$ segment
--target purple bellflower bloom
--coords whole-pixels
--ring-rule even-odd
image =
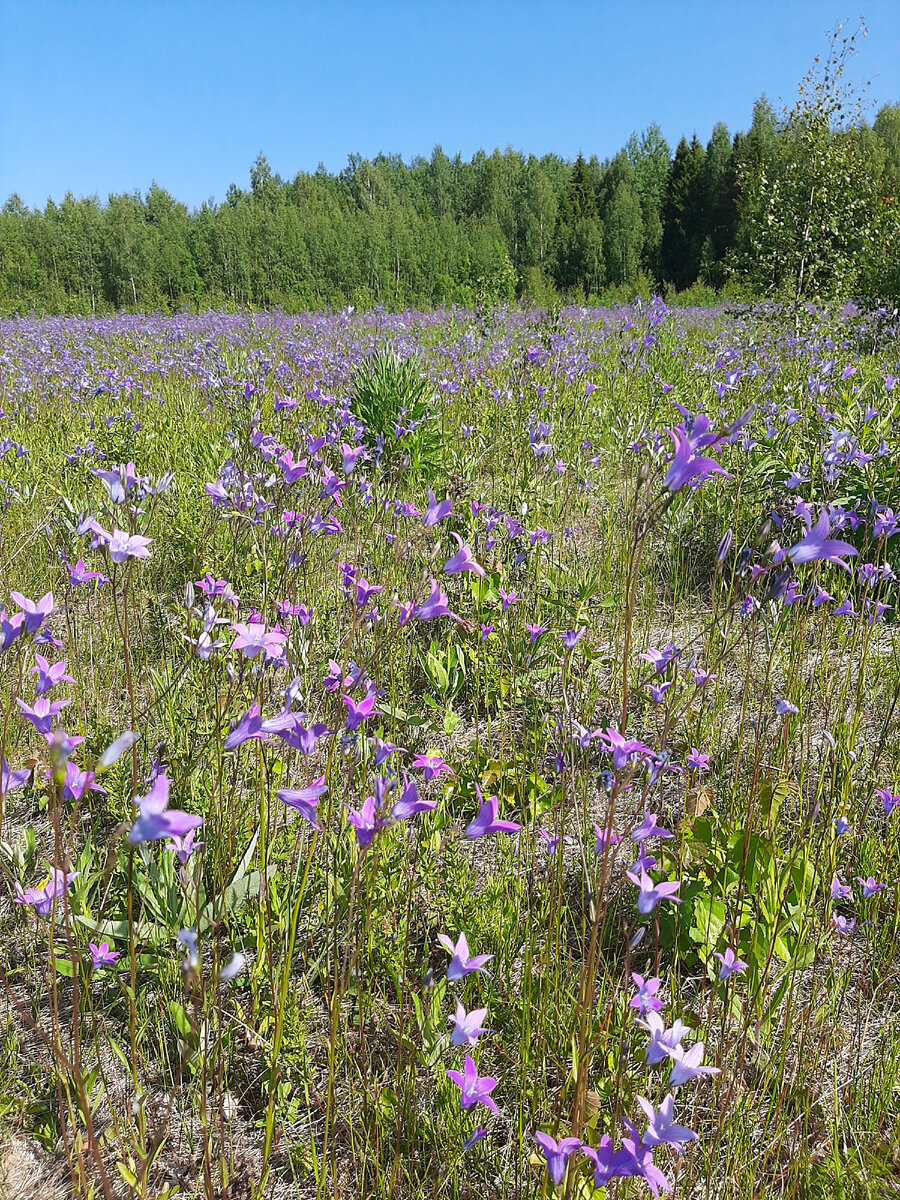
[[[713,458],[695,455],[690,439],[681,432],[668,430],[675,446],[674,456],[669,461],[669,467],[663,482],[664,490],[675,493],[696,478],[701,482],[713,473],[719,473],[728,478],[728,473]]]
[[[657,994],[661,981],[659,977],[647,979],[637,973],[632,973],[632,979],[637,989],[636,993],[629,1003],[630,1007],[637,1010],[642,1016],[653,1011],[660,1011],[663,1007],[663,1002],[658,998]]]
[[[551,1181],[557,1185],[561,1184],[565,1176],[570,1156],[581,1148],[581,1142],[579,1138],[573,1137],[562,1138],[558,1143],[554,1138],[538,1130],[534,1136],[547,1163],[548,1175]]]
[[[489,1031],[480,1026],[487,1013],[487,1008],[475,1009],[467,1012],[458,1000],[455,1015],[448,1018],[454,1026],[451,1036],[451,1044],[458,1047],[467,1046],[474,1046],[481,1035]]]
[[[433,577],[430,581],[431,591],[427,601],[413,609],[413,615],[417,620],[425,621],[446,616],[458,622],[460,618],[451,612],[448,605],[448,598],[440,589]]]
[[[32,634],[38,631],[53,611],[53,595],[50,591],[37,601],[32,601],[17,591],[13,591],[10,596],[24,614],[24,633]]]
[[[395,802],[391,814],[392,819],[396,821],[405,820],[417,814],[435,810],[438,801],[420,799],[415,781],[410,781],[404,774],[404,784],[399,800]]]
[[[155,780],[146,796],[136,798],[139,814],[128,834],[128,840],[133,845],[164,838],[181,837],[203,824],[203,818],[191,815],[179,810],[169,810],[170,781],[166,775],[160,773]]]
[[[630,872],[626,872],[626,876],[639,890],[637,905],[639,913],[646,914],[653,912],[660,901],[667,899],[677,903],[681,903],[680,898],[676,894],[681,885],[680,881],[655,884],[647,872],[642,870],[639,877]]]
[[[319,799],[329,790],[324,783],[324,776],[321,776],[310,785],[299,789],[280,789],[277,793],[279,799],[288,806],[293,808],[318,831],[320,827],[317,825],[315,807]]]
[[[484,799],[477,783],[475,786],[480,806],[478,814],[466,827],[464,833],[467,838],[474,839],[493,834],[506,833],[514,834],[519,832],[521,828],[519,824],[498,818],[498,796],[492,796]]]
[[[490,1097],[490,1093],[497,1085],[497,1080],[491,1077],[485,1076],[479,1077],[476,1066],[468,1053],[465,1057],[464,1071],[462,1073],[452,1070],[447,1070],[446,1074],[460,1089],[460,1104],[463,1109],[467,1109],[479,1103],[483,1104],[496,1114],[498,1111],[495,1103]]]
[[[119,952],[110,949],[108,942],[104,941],[99,946],[91,942],[88,943],[91,954],[91,965],[94,970],[98,970],[113,964],[120,956]]]
[[[429,490],[429,503],[423,518],[422,524],[426,527],[434,526],[451,514],[453,510],[453,505],[452,501],[448,499],[438,502],[435,497],[433,491]]]
[[[453,533],[459,548],[455,555],[445,562],[443,569],[446,574],[456,574],[464,572],[473,572],[480,577],[484,577],[485,573],[484,569],[476,560],[469,546],[465,544],[459,534]]]
[[[672,1146],[677,1152],[682,1153],[682,1147],[685,1142],[698,1140],[698,1135],[689,1129],[675,1123],[673,1110],[674,1100],[672,1093],[668,1093],[657,1111],[644,1097],[637,1096],[637,1101],[648,1119],[648,1127],[641,1139],[644,1145],[651,1147],[664,1144]]]
[[[673,1047],[668,1054],[674,1063],[669,1078],[669,1085],[678,1087],[694,1078],[721,1073],[718,1068],[701,1065],[705,1050],[704,1042],[698,1042],[686,1051],[680,1046]]]
[[[438,939],[451,956],[451,961],[448,967],[446,977],[449,983],[457,982],[473,972],[484,971],[486,963],[492,959],[494,955],[486,955],[470,956],[466,935],[461,932],[455,946],[450,938],[443,934],[438,935]]]
[[[656,817],[656,813],[645,813],[642,821],[640,825],[632,831],[630,835],[633,840],[639,843],[648,838],[658,836],[664,839],[675,836],[669,831],[657,824]]]
[[[651,1009],[646,1012],[644,1021],[639,1019],[634,1023],[650,1032],[650,1041],[645,1052],[645,1061],[647,1065],[655,1065],[669,1057],[671,1052],[691,1031],[680,1019],[676,1020],[671,1028],[666,1028],[665,1022],[658,1012]]]
[[[42,655],[36,653],[35,658],[37,665],[31,668],[31,673],[39,675],[35,685],[36,695],[41,696],[45,694],[53,687],[62,682],[75,683],[74,679],[66,673],[66,663],[62,661],[51,665]]]
[[[775,555],[776,559],[786,558],[796,565],[817,561],[829,562],[841,567],[849,572],[850,568],[841,556],[856,556],[858,552],[853,546],[846,542],[830,538],[831,525],[827,509],[823,508],[815,525],[812,525],[811,515],[801,510],[801,515],[807,525],[807,532],[803,538],[787,550]]]
[[[21,889],[16,883],[17,894],[14,898],[15,903],[33,908],[38,916],[50,916],[55,901],[67,892],[78,872],[71,872],[67,873],[58,868],[53,867],[47,880],[38,888]]]
[[[731,947],[727,947],[724,954],[717,952],[713,955],[721,964],[717,977],[719,981],[726,981],[732,974],[744,972],[748,967],[747,963],[737,958],[734,951]]]

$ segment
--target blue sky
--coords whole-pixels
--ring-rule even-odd
[[[3,0],[0,4],[0,203],[14,190],[30,205],[42,205],[50,197],[147,189],[153,179],[192,207],[211,197],[221,201],[230,182],[247,187],[250,163],[260,150],[285,178],[323,163],[331,171],[342,169],[350,152],[428,156],[437,142],[450,155],[510,145],[525,152],[612,156],[632,132],[657,119],[672,145],[683,132],[707,139],[714,121],[725,120],[732,132],[747,126],[755,97],[790,101],[815,54],[825,49],[825,32],[845,15],[838,0],[642,0],[638,2],[436,2],[257,0]],[[900,4],[895,0],[867,0],[864,11],[870,32],[852,66],[852,78],[872,81],[869,93],[874,102],[900,101]]]

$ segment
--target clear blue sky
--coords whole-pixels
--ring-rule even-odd
[[[340,171],[350,152],[429,155],[436,142],[450,155],[510,145],[524,152],[612,156],[632,132],[657,119],[673,147],[682,132],[708,138],[714,121],[724,120],[733,132],[748,125],[755,97],[790,101],[813,56],[825,48],[825,32],[847,14],[840,0],[690,0],[498,2],[242,0],[0,0],[0,203],[14,190],[30,205],[42,205],[49,197],[147,189],[153,179],[192,207],[211,197],[221,201],[230,181],[247,187],[250,163],[260,150],[284,178],[323,164]],[[859,0],[870,30],[852,67],[853,78],[872,81],[870,96],[877,103],[900,100],[900,3],[896,0]]]

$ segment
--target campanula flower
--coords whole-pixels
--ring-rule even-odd
[[[91,965],[94,970],[99,970],[106,966],[111,965],[120,957],[119,952],[113,951],[109,946],[108,942],[104,941],[99,946],[91,942],[88,943],[89,949],[91,953]]]
[[[550,1180],[555,1184],[561,1184],[565,1176],[570,1156],[581,1148],[580,1138],[574,1137],[561,1138],[558,1142],[550,1136],[538,1130],[534,1136],[546,1161]]]
[[[479,1077],[476,1066],[468,1053],[465,1057],[464,1071],[462,1073],[452,1070],[447,1070],[446,1074],[460,1089],[460,1104],[463,1109],[467,1109],[479,1103],[483,1104],[496,1114],[498,1111],[495,1103],[490,1096],[490,1092],[494,1090],[498,1081],[492,1077],[484,1076]]]
[[[492,959],[493,955],[470,956],[466,936],[461,932],[455,946],[450,938],[443,934],[438,935],[438,939],[442,945],[452,957],[447,970],[446,979],[451,983],[459,981],[472,972],[484,971],[486,963]]]
[[[485,573],[484,569],[476,560],[469,546],[465,544],[459,534],[453,533],[459,548],[456,554],[444,563],[443,571],[448,574],[456,574],[464,572],[472,572],[480,577],[484,577]]]
[[[168,810],[171,782],[165,774],[160,774],[156,778],[146,796],[136,798],[135,802],[139,810],[139,815],[133,824],[128,834],[128,841],[134,844],[174,837],[182,837],[191,830],[203,825],[203,818],[191,815],[179,810]]]
[[[514,822],[498,818],[498,796],[492,796],[484,799],[477,783],[475,787],[480,804],[478,815],[466,826],[464,833],[467,838],[474,839],[494,834],[505,833],[513,834],[520,832],[521,826]]]
[[[469,1045],[474,1047],[480,1036],[488,1031],[480,1025],[487,1013],[487,1008],[475,1009],[467,1012],[458,1000],[455,1014],[448,1018],[454,1025],[451,1035],[451,1043],[458,1047]]]
[[[637,973],[632,973],[632,979],[637,989],[636,993],[629,1003],[629,1007],[637,1010],[642,1016],[652,1011],[657,1011],[663,1009],[663,1003],[657,996],[661,981],[659,977],[647,979]]]
[[[669,1077],[669,1085],[674,1086],[680,1086],[693,1079],[707,1075],[713,1075],[721,1073],[718,1068],[701,1065],[705,1050],[704,1042],[698,1042],[688,1050],[684,1050],[680,1045],[672,1048],[668,1053],[674,1064]]]
[[[639,913],[646,914],[653,912],[660,901],[667,899],[677,903],[682,903],[676,893],[681,886],[680,881],[655,883],[646,871],[642,871],[639,877],[630,872],[626,872],[626,876],[639,890],[637,905]]]
[[[648,1127],[641,1139],[644,1145],[652,1147],[663,1144],[670,1145],[681,1154],[683,1143],[698,1140],[698,1134],[674,1122],[674,1114],[673,1110],[674,1100],[672,1093],[668,1093],[657,1111],[644,1097],[638,1096],[637,1101],[648,1119]]]
[[[747,969],[748,965],[746,962],[737,958],[733,949],[729,946],[724,953],[715,952],[714,957],[720,961],[721,966],[717,977],[719,981],[727,980],[732,974],[741,973]]]
[[[299,789],[280,789],[277,793],[278,797],[284,804],[297,810],[303,818],[311,824],[314,829],[319,830],[319,826],[316,821],[315,807],[322,796],[327,793],[328,789],[324,782],[324,776],[321,776],[310,785]]]

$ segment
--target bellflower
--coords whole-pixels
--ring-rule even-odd
[[[42,655],[36,653],[35,658],[37,665],[31,668],[31,673],[39,675],[35,685],[35,691],[38,696],[44,695],[53,687],[62,682],[76,682],[70,675],[66,674],[66,663],[62,661],[51,665]]]
[[[669,1092],[657,1111],[644,1097],[638,1096],[637,1101],[648,1119],[648,1127],[641,1139],[644,1145],[651,1147],[664,1144],[671,1146],[681,1154],[683,1143],[698,1140],[698,1134],[674,1122],[674,1096]]]
[[[469,546],[465,544],[459,534],[453,533],[459,548],[455,555],[445,562],[443,569],[446,574],[456,574],[464,572],[473,572],[480,577],[484,577],[485,573],[484,569],[475,559]]]
[[[490,1093],[497,1085],[497,1080],[491,1077],[485,1076],[479,1077],[476,1066],[468,1053],[465,1057],[464,1071],[462,1073],[452,1070],[447,1070],[446,1074],[460,1089],[460,1104],[463,1109],[467,1109],[479,1103],[483,1104],[496,1114],[498,1111],[495,1103],[490,1097]]]
[[[674,1086],[679,1086],[693,1079],[707,1075],[713,1075],[721,1073],[718,1068],[701,1065],[705,1050],[704,1042],[698,1042],[688,1050],[684,1050],[681,1046],[674,1046],[669,1052],[669,1056],[674,1062],[669,1078],[669,1085]]]
[[[469,1045],[474,1046],[481,1035],[489,1031],[480,1026],[487,1013],[487,1008],[475,1009],[467,1012],[458,1000],[455,1015],[448,1017],[454,1026],[451,1036],[451,1043],[458,1047]]]
[[[280,789],[277,793],[279,799],[286,805],[293,808],[318,831],[320,827],[316,821],[315,807],[319,799],[329,790],[324,783],[324,776],[321,776],[310,785],[299,789]]]
[[[680,898],[676,894],[681,885],[680,881],[674,882],[661,882],[656,885],[646,871],[642,871],[639,877],[630,872],[626,872],[626,876],[639,890],[637,905],[639,913],[646,914],[653,912],[660,901],[668,899],[676,903],[681,903]]]
[[[495,956],[489,955],[470,956],[466,935],[461,932],[455,946],[449,936],[442,934],[438,935],[438,939],[442,945],[452,957],[446,975],[448,982],[456,982],[473,972],[484,971],[485,965]]]
[[[128,834],[128,840],[132,845],[164,838],[181,837],[204,823],[203,818],[191,815],[179,810],[168,810],[171,782],[165,774],[159,774],[146,796],[136,798],[139,814]]]
[[[484,799],[477,783],[475,786],[480,806],[478,814],[466,827],[464,833],[467,838],[474,839],[493,834],[506,833],[514,834],[520,832],[521,826],[514,822],[498,818],[498,796],[492,796]]]
[[[558,1143],[554,1138],[540,1131],[535,1133],[535,1138],[547,1163],[548,1175],[553,1183],[558,1185],[562,1183],[565,1176],[570,1156],[581,1148],[581,1140],[576,1137],[561,1138]]]
[[[729,947],[727,947],[724,954],[717,952],[713,955],[721,964],[717,977],[719,981],[726,981],[732,974],[744,972],[748,967],[747,963],[737,958],[733,949]]]

